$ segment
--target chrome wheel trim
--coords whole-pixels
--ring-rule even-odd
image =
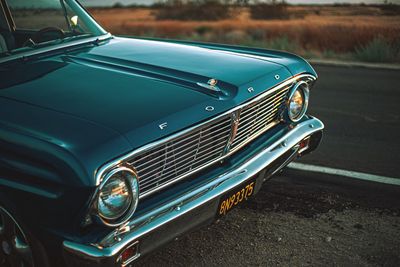
[[[0,267],[10,266],[11,267],[34,267],[34,264],[32,251],[25,234],[24,233],[19,225],[9,212],[2,207],[0,207]]]

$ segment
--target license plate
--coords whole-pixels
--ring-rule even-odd
[[[254,179],[240,185],[234,189],[223,195],[220,200],[217,212],[217,217],[223,216],[227,214],[228,212],[241,203],[245,201],[249,198],[254,195],[255,185],[256,180]]]

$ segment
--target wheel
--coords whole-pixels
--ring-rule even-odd
[[[49,266],[49,264],[42,245],[32,236],[28,232],[24,232],[22,227],[16,220],[4,207],[0,206],[0,267],[44,267]]]
[[[18,224],[15,220],[4,208],[0,207],[0,266],[3,267],[9,266],[10,267],[33,267],[34,263],[32,251],[30,246],[27,240],[26,236]]]

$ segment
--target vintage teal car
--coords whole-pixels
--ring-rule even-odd
[[[212,222],[255,194],[266,180],[297,157],[313,151],[319,144],[324,126],[322,122],[306,114],[310,91],[317,77],[312,67],[300,57],[283,52],[213,44],[115,37],[101,28],[76,0],[0,0],[0,266],[125,266],[179,235],[195,227]]]

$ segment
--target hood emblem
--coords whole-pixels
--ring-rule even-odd
[[[222,90],[216,85],[218,84],[218,80],[213,78],[209,80],[208,81],[207,83],[203,83],[199,82],[196,84],[204,88],[217,92],[222,92]]]
[[[277,75],[275,75],[275,79],[278,80],[280,79],[280,77],[277,73]]]
[[[209,85],[213,87],[217,85],[218,81],[219,80],[214,79],[210,79],[208,82]]]

